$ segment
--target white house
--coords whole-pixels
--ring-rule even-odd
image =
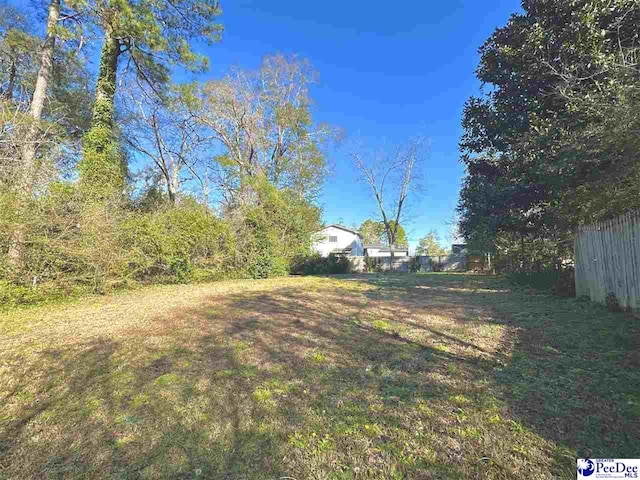
[[[389,247],[384,245],[378,244],[368,244],[364,246],[365,255],[371,257],[391,257],[391,251]],[[409,255],[408,248],[404,247],[394,247],[394,257],[401,257]]]
[[[333,224],[325,227],[314,234],[312,248],[319,254],[324,257],[328,257],[332,253],[354,256],[363,256],[364,252],[363,237],[356,231],[337,224]]]

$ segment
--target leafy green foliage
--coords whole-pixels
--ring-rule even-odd
[[[121,204],[86,203],[86,198],[69,184],[52,184],[47,192],[31,203],[26,223],[29,242],[26,249],[23,271],[12,272],[0,262],[0,271],[20,285],[56,285],[63,291],[74,285],[83,285],[89,290],[103,292],[113,286],[120,286],[132,281],[143,282],[157,281],[166,282],[181,282],[221,278],[233,267],[230,261],[234,240],[229,227],[205,207],[187,199],[175,206],[170,206],[150,212],[126,209]],[[2,215],[0,219],[0,245],[5,249],[10,237],[10,227],[16,220],[10,215]],[[11,204],[11,197],[3,197],[1,206],[5,207]]]
[[[440,245],[440,240],[438,235],[435,230],[431,230],[429,233],[419,240],[419,244],[416,253],[417,255],[430,256],[443,256],[447,254],[447,250]]]
[[[420,260],[418,256],[414,256],[410,258],[409,265],[409,271],[412,273],[416,273],[420,271],[421,267]]]
[[[214,138],[223,148],[223,152],[214,159],[212,169],[218,172],[218,181],[227,193],[229,205],[242,203],[246,189],[245,180],[263,176],[278,189],[292,191],[310,201],[315,200],[328,171],[324,148],[335,136],[334,129],[316,123],[312,119],[308,89],[314,78],[314,73],[308,61],[292,56],[273,55],[265,58],[259,70],[251,71],[236,70],[221,80],[209,81],[201,86],[188,85],[183,87],[184,100],[208,135]]]
[[[248,257],[249,261],[246,267],[247,272],[251,278],[267,278],[285,275],[287,272],[287,263],[285,257],[285,253],[278,248],[278,231],[272,228],[271,219],[267,216],[267,212],[259,208],[253,208],[248,212],[244,221],[244,225],[249,234],[248,239],[243,245],[246,249],[243,253]]]
[[[503,254],[520,248],[520,268],[553,267],[558,259],[571,256],[571,233],[576,224],[593,222],[640,206],[635,190],[639,173],[637,159],[637,116],[638,100],[637,25],[640,18],[640,6],[634,1],[553,2],[536,0],[523,2],[524,13],[512,16],[507,25],[496,30],[480,49],[481,58],[477,73],[479,80],[492,87],[481,97],[470,98],[465,107],[461,145],[468,174],[463,185],[460,202],[461,230],[472,251]]]
[[[29,284],[34,281],[39,282],[55,281],[60,272],[72,272],[66,266],[67,255],[60,247],[68,236],[75,234],[78,219],[77,210],[72,187],[58,182],[50,184],[43,194],[30,200],[26,208],[20,209],[16,208],[18,197],[11,190],[0,197],[0,248],[4,251],[8,250],[14,224],[21,224],[25,226],[28,242],[21,270],[17,272],[7,264],[7,258],[3,256],[1,260],[3,276],[22,284]]]
[[[294,259],[291,269],[291,273],[295,274],[308,275],[339,274],[344,274],[349,273],[351,266],[349,259],[344,256],[330,255],[327,257],[323,257],[317,254],[311,254],[311,255],[299,257]]]
[[[103,199],[115,193],[122,193],[124,188],[127,169],[124,156],[119,144],[113,135],[111,127],[105,124],[99,124],[91,128],[84,137],[83,157],[78,167],[82,182],[83,190],[89,198]],[[109,102],[105,101],[99,103],[108,104]]]
[[[174,207],[140,215],[133,215],[124,222],[122,226],[124,241],[129,251],[127,267],[137,279],[146,280],[161,277],[170,281],[185,282],[193,280],[195,274],[198,280],[221,278],[228,267],[227,259],[232,250],[234,242],[228,226],[214,216],[207,208],[192,201],[186,200]]]
[[[93,109],[91,128],[84,137],[83,152],[83,157],[79,167],[79,172],[86,196],[102,199],[114,194],[121,194],[125,179],[125,172],[124,161],[114,134],[114,102],[116,90],[116,83],[120,45],[111,35],[106,34],[101,54],[99,71],[96,89],[96,99]]]
[[[250,182],[259,199],[257,204],[244,206],[236,214],[236,219],[231,221],[235,226],[238,241],[236,255],[236,264],[253,278],[264,278],[287,274],[295,258],[309,255],[312,233],[319,229],[320,221],[319,209],[292,192],[278,190],[263,178]]]
[[[375,257],[365,256],[365,265],[367,273],[378,273],[382,272],[382,266],[383,260],[379,257]]]
[[[360,226],[359,231],[363,237],[365,244],[377,244],[388,245],[388,240],[384,224],[384,222],[367,219]],[[398,225],[396,235],[396,246],[400,247],[404,247],[408,246],[408,241],[406,233],[402,225]],[[393,230],[396,221],[392,220],[388,222]]]
[[[384,226],[382,222],[378,222],[370,219],[366,219],[360,226],[358,230],[363,237],[364,244],[371,244],[382,243],[384,235]]]

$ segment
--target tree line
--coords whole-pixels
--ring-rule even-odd
[[[330,171],[327,152],[343,136],[339,129],[313,120],[309,88],[318,76],[308,61],[293,55],[270,55],[255,69],[231,68],[223,77],[205,81],[175,81],[208,70],[209,59],[193,49],[193,45],[215,45],[223,33],[220,4],[215,0],[50,0],[29,10],[0,2],[0,263],[0,303],[23,303],[81,292],[100,292],[139,283],[196,281],[233,277],[261,278],[291,273],[311,257],[312,234],[321,228],[318,194]],[[418,188],[425,141],[418,136],[389,155],[358,150],[352,153],[354,164],[371,193],[381,219],[377,226],[377,240],[393,246],[407,243],[403,228],[412,195]]]
[[[481,95],[470,98],[464,107],[463,122],[464,131],[460,145],[467,174],[463,184],[459,206],[461,232],[473,251],[518,259],[512,267],[524,270],[560,268],[564,260],[572,257],[572,239],[575,228],[640,207],[638,148],[638,134],[640,98],[640,4],[634,0],[597,0],[583,1],[523,0],[523,12],[512,16],[504,27],[498,28],[480,48],[480,61],[476,73],[483,86]]]
[[[269,55],[256,70],[231,69],[223,78],[203,82],[175,83],[176,72],[205,72],[209,60],[192,49],[192,45],[214,43],[222,37],[221,8],[216,0],[101,0],[97,1],[53,0],[39,14],[44,20],[38,25],[32,12],[23,12],[6,3],[0,5],[0,287],[0,302],[29,302],[44,296],[66,295],[78,290],[99,292],[139,282],[178,282],[233,277],[259,278],[288,273],[295,258],[309,254],[311,233],[319,229],[321,212],[316,197],[328,171],[326,152],[340,132],[312,119],[309,87],[316,75],[308,61],[295,56]]]

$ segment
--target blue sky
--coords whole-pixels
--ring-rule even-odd
[[[210,77],[221,76],[231,64],[247,68],[257,68],[263,56],[275,53],[296,54],[309,59],[319,74],[319,82],[311,88],[315,120],[339,126],[346,131],[347,137],[340,147],[330,152],[336,173],[327,180],[321,198],[326,223],[335,223],[341,220],[347,225],[358,224],[377,213],[365,185],[356,182],[357,174],[348,155],[354,137],[374,147],[395,145],[417,134],[428,136],[431,146],[423,171],[425,191],[413,209],[411,223],[406,226],[412,245],[430,229],[438,230],[444,243],[449,229],[446,224],[453,216],[464,170],[458,159],[458,143],[461,132],[460,121],[464,102],[470,95],[479,93],[480,85],[473,75],[478,62],[477,49],[496,27],[504,26],[510,14],[520,10],[519,0],[451,0],[447,1],[405,0],[396,3],[358,0],[312,2],[301,0],[231,0],[222,2],[224,31],[222,42],[206,49],[211,61]]]

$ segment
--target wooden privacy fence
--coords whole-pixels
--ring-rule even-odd
[[[440,256],[417,256],[420,266],[420,272],[427,272],[438,271],[447,272],[463,272],[468,270],[468,258],[466,254],[462,253],[453,254],[453,252],[452,254]]]
[[[578,228],[574,246],[575,254],[575,279],[577,296],[589,296],[591,300],[600,303],[606,303],[608,295],[613,294],[621,307],[636,309],[640,308],[640,214],[631,213],[614,219]]]
[[[467,255],[463,253],[460,254],[452,254],[440,256],[413,256],[394,257],[393,262],[390,257],[371,257],[370,262],[374,269],[373,271],[390,272],[402,272],[406,273],[412,270],[412,262],[416,262],[413,268],[417,271],[424,272],[438,271],[449,272],[463,272],[467,270]],[[365,257],[350,256],[351,270],[355,273],[363,273],[367,271],[367,267]]]

